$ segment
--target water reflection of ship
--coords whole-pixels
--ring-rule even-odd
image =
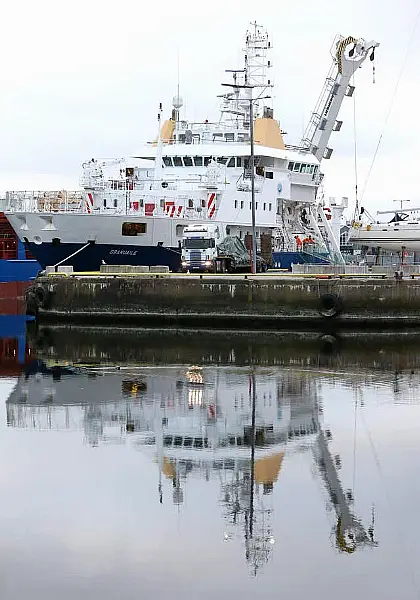
[[[254,572],[268,559],[274,542],[271,526],[273,491],[285,454],[314,449],[317,464],[336,512],[335,539],[338,549],[352,553],[356,547],[373,544],[373,526],[367,532],[351,512],[351,500],[342,489],[335,463],[328,450],[328,434],[321,430],[316,381],[312,374],[259,370],[256,389],[242,369],[206,368],[140,368],[133,371],[85,368],[41,363],[33,368],[27,368],[7,401],[7,423],[14,427],[84,429],[86,443],[97,446],[101,443],[120,442],[130,437],[134,445],[158,462],[158,499],[163,503],[165,494],[165,480],[170,480],[172,502],[182,505],[188,479],[197,475],[208,480],[214,476],[220,479],[221,499],[225,518],[245,532],[246,556]],[[255,437],[251,420],[255,406]],[[255,438],[253,462],[249,457]]]
[[[26,327],[27,319],[25,314],[0,314],[0,376],[3,377],[17,376],[21,373],[23,365],[31,360],[31,351],[26,342]]]

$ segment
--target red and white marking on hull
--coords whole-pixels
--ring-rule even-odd
[[[214,217],[216,209],[216,195],[215,193],[211,193],[208,198],[207,207],[207,215],[210,220]]]

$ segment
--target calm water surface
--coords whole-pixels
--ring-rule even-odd
[[[0,430],[1,467],[0,560],[1,600],[31,600],[174,598],[341,598],[415,599],[420,597],[420,510],[420,378],[419,339],[415,336],[341,336],[309,334],[248,335],[66,329],[45,329],[28,333],[25,360],[21,330],[15,341],[10,330],[3,342]],[[255,447],[252,447],[253,406],[255,410]]]

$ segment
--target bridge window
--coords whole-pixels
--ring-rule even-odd
[[[293,171],[294,163],[295,162],[289,162],[288,165],[288,170]]]
[[[314,170],[314,165],[310,165],[310,171],[309,171],[311,175],[313,174]]]
[[[182,159],[181,157],[176,156],[174,157],[173,158],[174,166],[177,167],[181,167],[183,166]]]
[[[223,164],[225,165],[228,159],[225,157],[219,157],[218,156],[217,161],[219,164]]]
[[[183,161],[184,159],[184,164],[186,167],[190,167],[193,166],[193,162],[192,158],[188,156],[184,156]]]
[[[204,166],[208,166],[209,162],[210,164],[211,158],[211,157],[204,157]]]
[[[203,166],[203,157],[201,156],[195,156],[194,159],[194,164],[196,167],[200,167]]]
[[[237,167],[241,167],[242,165],[242,157],[236,157],[236,165]]]
[[[147,223],[129,222],[124,222],[122,225],[122,236],[135,236],[147,233]]]
[[[172,157],[164,156],[163,159],[164,165],[167,167],[172,167],[173,165],[172,161]]]
[[[301,163],[294,163],[293,173],[294,172],[300,172]]]
[[[235,167],[235,159],[236,158],[233,157],[229,158],[229,160],[227,164],[227,167]]]

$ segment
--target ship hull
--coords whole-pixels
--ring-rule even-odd
[[[351,233],[349,239],[350,243],[371,247],[379,247],[385,250],[400,252],[404,249],[409,251],[420,252],[420,232],[418,227],[406,228],[401,227],[395,228],[391,228],[384,225],[381,229],[372,227],[370,230],[362,229],[354,229]]]
[[[74,271],[99,271],[102,264],[113,265],[142,265],[146,266],[167,265],[173,271],[179,271],[181,264],[181,256],[179,250],[175,248],[167,248],[159,246],[130,246],[114,244],[103,244],[95,243],[89,245],[75,255],[71,256],[86,245],[82,243],[62,243],[58,245],[46,242],[39,244],[28,242],[26,246],[43,268],[49,265],[55,265],[59,263],[73,266]]]

